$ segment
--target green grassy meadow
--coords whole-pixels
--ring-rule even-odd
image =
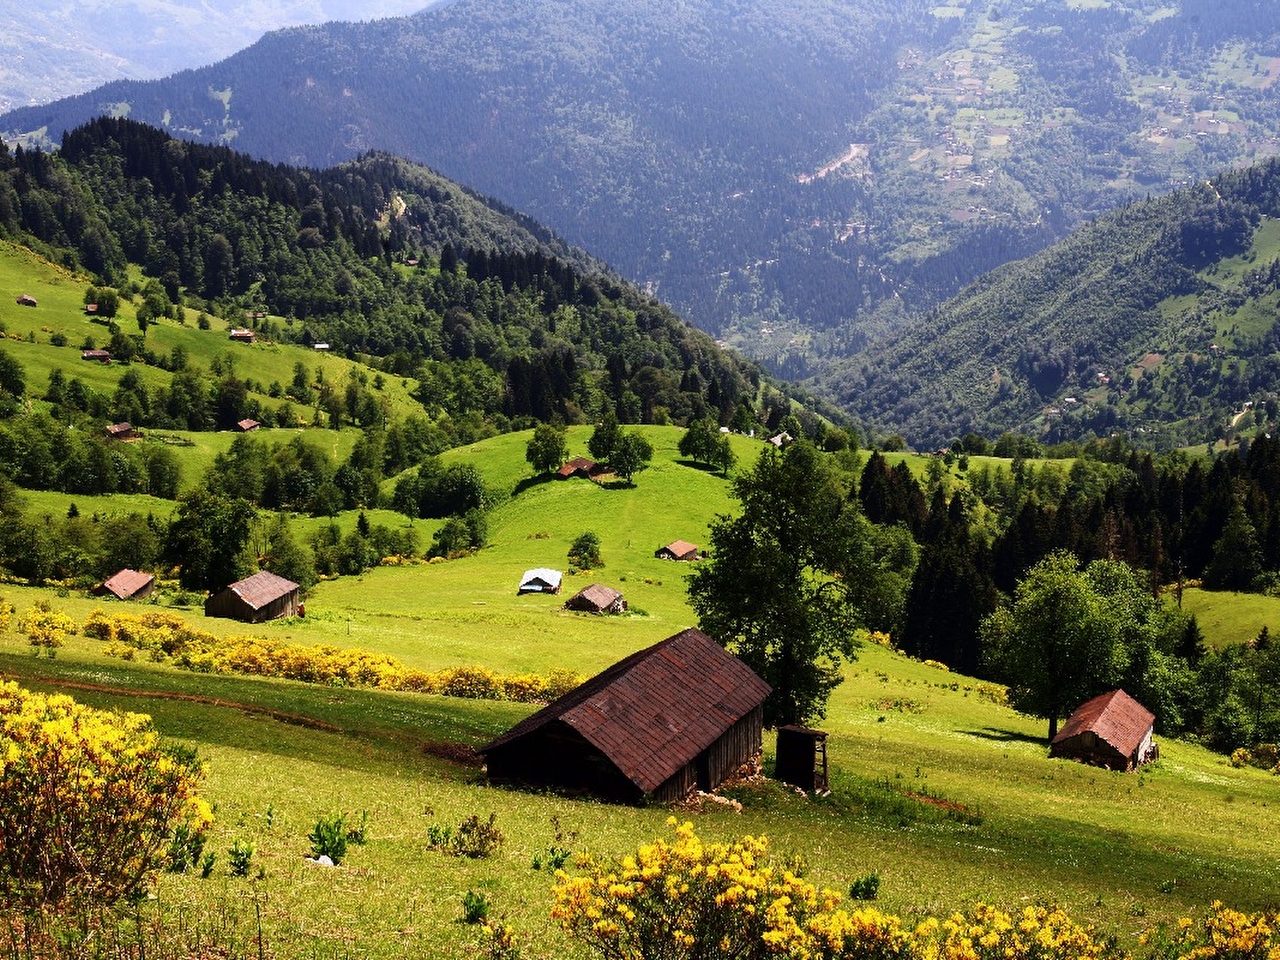
[[[205,794],[217,807],[210,848],[219,858],[210,879],[164,874],[157,895],[168,922],[222,937],[238,953],[255,953],[258,923],[273,957],[468,957],[478,955],[481,933],[460,921],[462,894],[474,888],[492,899],[492,915],[516,927],[525,958],[586,957],[548,918],[552,877],[532,860],[553,844],[604,856],[619,855],[667,832],[668,808],[633,808],[486,786],[477,767],[445,758],[484,743],[535,709],[528,706],[184,672],[166,664],[107,658],[98,642],[76,636],[53,657],[36,656],[14,625],[0,636],[0,672],[33,687],[63,690],[92,705],[148,712],[165,734],[197,746],[209,766]],[[1162,759],[1137,774],[1114,773],[1046,758],[1045,725],[998,704],[987,686],[868,643],[846,670],[821,727],[831,734],[832,794],[807,798],[768,782],[734,788],[741,812],[719,806],[677,811],[711,839],[765,833],[780,855],[802,857],[811,880],[844,891],[857,876],[881,875],[879,907],[915,920],[988,901],[1012,910],[1036,901],[1062,904],[1077,920],[1097,923],[1132,948],[1143,928],[1206,908],[1215,898],[1249,911],[1276,906],[1280,896],[1280,839],[1274,829],[1280,782],[1264,771],[1232,768],[1225,758],[1191,744],[1161,740]],[[677,459],[678,428],[646,427],[656,456],[631,489],[579,480],[532,480],[522,459],[528,433],[500,437],[449,453],[445,459],[474,462],[501,499],[490,515],[490,545],[476,555],[447,562],[384,567],[321,583],[307,600],[307,617],[248,629],[273,636],[383,651],[424,669],[473,664],[504,672],[573,669],[587,675],[696,621],[684,597],[688,565],[656,560],[652,551],[676,537],[703,544],[713,516],[735,508],[725,479]],[[309,865],[307,833],[322,814],[367,812],[369,840],[334,870]],[[604,568],[567,577],[561,597],[516,596],[519,575],[529,566],[567,567],[567,546],[584,529],[600,535]],[[493,812],[507,839],[498,855],[477,861],[428,850],[427,830]],[[1196,611],[1211,642],[1237,642],[1257,632],[1241,598],[1188,591],[1183,602]],[[563,612],[568,594],[596,579],[623,589],[634,612],[611,619]],[[43,598],[82,621],[100,600],[7,584],[2,591],[23,612]],[[251,878],[230,877],[226,853],[235,839],[256,845]],[[245,626],[185,613],[202,630],[243,633]],[[760,443],[735,437],[742,468]],[[573,428],[570,453],[584,452],[589,429]],[[408,522],[379,511],[376,522]],[[433,525],[417,520],[425,539]],[[774,739],[766,733],[766,766]]]

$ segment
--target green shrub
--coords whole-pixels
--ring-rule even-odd
[[[320,816],[309,835],[313,859],[326,856],[336,865],[342,862],[346,852],[348,837],[345,825],[345,817],[341,814]]]
[[[463,917],[465,923],[476,924],[486,921],[490,907],[489,898],[484,893],[468,888],[462,899]]]
[[[877,899],[881,879],[878,873],[873,872],[853,881],[850,886],[849,895],[851,900],[866,901]]]
[[[232,844],[228,852],[229,869],[233,876],[242,877],[248,876],[255,850],[254,844],[241,838],[237,838]]]

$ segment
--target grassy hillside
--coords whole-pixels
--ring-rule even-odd
[[[462,894],[476,888],[492,898],[494,914],[517,928],[526,958],[585,957],[548,919],[551,876],[530,866],[552,843],[602,855],[620,854],[668,831],[666,808],[638,809],[486,787],[474,768],[442,759],[499,734],[534,707],[182,672],[164,664],[107,659],[99,643],[77,636],[53,658],[35,656],[13,627],[0,635],[0,673],[39,687],[57,687],[93,704],[151,712],[165,733],[197,745],[208,763],[207,793],[218,809],[210,846],[220,857],[211,879],[165,875],[157,904],[171,923],[235,938],[236,950],[256,952],[257,907],[268,949],[276,956],[464,957],[477,955],[478,931],[459,922]],[[1117,774],[1046,758],[1042,723],[1000,706],[994,688],[868,644],[847,668],[821,727],[830,733],[833,794],[810,800],[765,784],[734,790],[744,810],[679,811],[712,839],[764,832],[782,855],[803,857],[810,879],[840,889],[871,871],[882,876],[880,907],[913,919],[987,901],[1015,909],[1032,902],[1058,902],[1079,920],[1097,922],[1131,948],[1145,926],[1199,910],[1216,898],[1248,910],[1274,905],[1274,867],[1280,848],[1274,829],[1275,778],[1186,743],[1161,741],[1162,759],[1139,774]],[[477,463],[491,488],[512,494],[490,516],[491,545],[475,556],[443,563],[380,568],[321,584],[308,601],[308,617],[254,628],[267,635],[386,651],[424,669],[472,663],[504,672],[564,668],[590,673],[693,622],[682,584],[686,566],[653,559],[653,548],[675,537],[701,542],[714,513],[733,509],[725,480],[676,460],[674,428],[645,428],[656,457],[632,489],[603,488],[584,480],[528,482],[522,433],[449,452],[448,459]],[[568,543],[585,528],[600,534],[605,568],[566,579],[566,592],[597,578],[625,590],[634,612],[614,619],[564,613],[561,597],[515,596],[517,579],[526,566],[564,567]],[[323,813],[368,811],[370,841],[333,872],[306,865],[307,833]],[[507,841],[496,858],[472,861],[427,850],[427,830],[492,812]],[[42,599],[82,620],[99,601],[5,585],[20,614]],[[1253,625],[1220,623],[1207,615],[1211,602],[1242,608],[1241,600],[1189,591],[1185,603],[1203,613],[1211,643]],[[225,852],[237,838],[254,842],[258,880],[230,878]],[[205,620],[193,611],[187,615],[202,629],[243,633],[242,624]],[[734,438],[743,465],[759,443]],[[581,453],[589,432],[575,428],[570,449]]]

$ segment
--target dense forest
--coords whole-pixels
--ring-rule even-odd
[[[124,115],[283,162],[323,166],[376,149],[415,159],[538,218],[783,376],[798,379],[856,351],[1000,263],[1029,255],[1118,204],[1196,181],[1275,152],[1277,22],[1264,3],[1237,0],[1224,8],[1199,0],[1157,5],[1135,0],[1087,6],[1060,0],[963,0],[954,4],[757,0],[684,4],[462,0],[403,19],[281,30],[220,64],[145,84],[118,83],[60,103],[13,112],[0,121],[7,136],[48,143],[100,112]]]

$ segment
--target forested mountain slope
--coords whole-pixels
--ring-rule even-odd
[[[147,354],[146,325],[175,315],[176,305],[194,306],[255,329],[262,339],[309,344],[323,340],[334,351],[372,359],[382,372],[419,379],[418,395],[426,410],[473,426],[456,438],[474,437],[477,423],[499,429],[516,419],[581,421],[612,408],[623,422],[712,415],[725,419],[757,399],[760,371],[725,352],[670,311],[526,218],[503,211],[420,167],[383,155],[371,155],[326,171],[303,170],[254,161],[225,147],[191,144],[132,121],[101,119],[67,134],[59,154],[0,150],[0,231],[72,267],[88,269],[110,287],[136,289],[126,270],[136,263],[153,279],[138,313],[141,336],[113,325],[112,348],[160,365],[168,360]]]
[[[879,347],[838,367],[826,383],[833,395],[881,430],[900,430],[920,449],[946,444],[970,431],[989,436],[1012,429],[1053,442],[1124,432],[1143,445],[1167,446],[1206,442],[1277,419],[1280,377],[1280,219],[1280,162],[1273,160],[1161,197],[1135,203],[1107,215],[1036,256],[992,272]]]
[[[6,116],[0,129],[46,141],[104,110],[278,160],[319,166],[376,148],[408,156],[532,215],[648,287],[703,328],[722,333],[792,377],[859,348],[910,312],[932,306],[992,266],[1033,252],[1122,201],[1169,189],[1276,150],[1280,31],[1275,5],[1264,0],[1122,0],[1099,6],[1059,0],[958,0],[946,6],[912,0],[697,0],[682,4],[596,0],[464,0],[405,19],[285,30],[215,66],[144,84],[115,83],[82,97]]]

